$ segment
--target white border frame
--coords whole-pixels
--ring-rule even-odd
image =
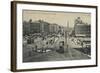
[[[96,65],[96,38],[95,40],[96,36],[96,25],[93,24],[96,24],[96,10],[95,8],[91,8],[77,7],[73,7],[61,6],[57,6],[41,5],[36,5],[32,4],[34,5],[28,4],[17,4],[17,25],[16,23],[17,27],[17,49],[16,47],[17,53],[17,69],[30,69],[34,68],[32,69],[43,68],[47,68],[58,67],[62,67],[75,66],[92,65]],[[69,12],[78,12],[91,13],[91,33],[92,31],[91,38],[91,59],[87,60],[79,60],[67,61],[63,61],[47,62],[41,62],[27,63],[23,63],[22,58],[23,60],[22,55],[22,24],[21,26],[22,22],[22,11],[23,9],[28,10],[39,10],[54,11],[62,11],[66,12],[64,11]]]

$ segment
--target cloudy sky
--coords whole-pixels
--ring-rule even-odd
[[[74,22],[77,17],[81,17],[81,19],[83,22],[91,24],[91,14],[89,13],[81,13],[67,12],[57,12],[43,11],[35,11],[27,10],[23,10],[23,21],[29,21],[31,18],[33,22],[34,21],[41,19],[50,23],[56,23],[63,26],[67,26],[67,22],[69,22],[69,26],[72,27],[74,26]]]

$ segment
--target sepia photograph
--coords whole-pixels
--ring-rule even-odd
[[[59,12],[41,11],[23,10],[23,62],[34,62],[51,61],[55,61],[72,60],[78,60],[87,59],[91,59],[91,15],[90,13],[66,12]]]
[[[26,2],[12,1],[11,6],[11,70],[15,72],[20,71],[28,71],[43,70],[60,69],[73,68],[92,67],[96,67],[97,65],[97,19],[97,6],[80,5],[66,4],[51,3],[31,2]]]

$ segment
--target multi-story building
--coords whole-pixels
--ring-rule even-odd
[[[75,27],[74,33],[75,31],[75,36],[86,36],[90,37],[91,35],[91,27],[92,26],[88,25],[77,24]]]
[[[23,24],[23,35],[29,35],[30,31],[30,27],[29,22],[24,21]]]
[[[75,22],[74,29],[72,33],[73,33],[74,36],[79,37],[77,36],[82,37],[80,36],[85,37],[90,37],[91,35],[91,25],[83,22],[79,17],[75,20]]]
[[[29,22],[24,21],[23,24],[23,34],[26,35],[37,33],[41,33],[45,35],[47,34],[51,34],[56,33],[54,34],[61,33],[62,33],[64,29],[63,27],[58,25],[59,24],[53,24],[46,22],[42,20],[40,20],[32,22],[32,20],[29,20]]]

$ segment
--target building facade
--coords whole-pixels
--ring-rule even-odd
[[[53,34],[54,33],[55,34],[63,32],[64,28],[63,27],[58,25],[59,24],[54,24],[46,22],[42,20],[40,20],[32,22],[32,20],[29,20],[29,22],[24,21],[23,24],[23,35],[27,35],[37,33],[42,33],[49,34]]]

